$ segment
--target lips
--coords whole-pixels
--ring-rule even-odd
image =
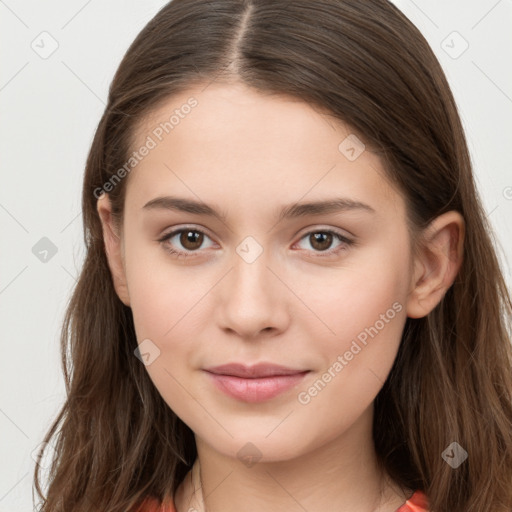
[[[308,370],[298,369],[294,369],[275,364],[263,363],[251,366],[247,366],[239,363],[231,363],[206,369],[208,372],[220,375],[226,375],[245,378],[259,378],[283,375],[292,375],[302,373]]]
[[[218,390],[231,397],[241,401],[253,403],[267,401],[299,384],[309,370],[295,369],[273,364],[263,363],[252,366],[248,366],[237,363],[232,363],[205,369],[206,373]]]

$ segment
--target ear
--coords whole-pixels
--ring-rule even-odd
[[[414,260],[414,270],[406,309],[408,317],[413,318],[424,317],[434,309],[441,300],[454,281],[462,264],[465,227],[464,219],[459,212],[449,211],[433,220],[426,229],[423,235],[423,242],[420,246]]]
[[[103,193],[98,199],[97,204],[97,210],[102,224],[103,232],[103,236],[106,254],[114,285],[115,290],[119,298],[126,306],[130,306],[129,296],[124,265],[124,247],[119,233],[114,224],[113,220],[110,200],[107,193]]]

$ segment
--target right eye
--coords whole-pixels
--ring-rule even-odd
[[[193,256],[195,252],[197,253],[203,244],[205,237],[211,240],[204,232],[198,229],[190,227],[190,228],[185,227],[185,228],[176,229],[166,234],[162,237],[159,240],[167,251],[179,258],[185,258]],[[182,249],[175,249],[177,243],[181,245]],[[176,239],[174,243],[172,239]]]

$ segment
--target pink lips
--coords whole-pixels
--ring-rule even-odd
[[[268,400],[286,391],[300,382],[309,371],[289,368],[277,365],[262,363],[252,366],[235,363],[223,365],[205,369],[206,373],[210,376],[217,388],[229,395],[240,400],[253,403]]]

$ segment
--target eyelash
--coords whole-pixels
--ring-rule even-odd
[[[306,233],[299,239],[301,240],[312,234],[323,233],[331,234],[342,243],[339,247],[333,250],[318,251],[314,251],[314,257],[325,258],[333,256],[348,249],[349,246],[356,245],[354,241],[349,239],[335,231],[327,229],[324,230],[318,229]],[[173,231],[165,235],[158,240],[160,242],[164,245],[165,250],[177,258],[186,258],[195,256],[195,253],[200,250],[184,252],[186,251],[179,251],[164,243],[164,242],[168,241],[176,235],[186,231],[189,231],[202,234],[210,238],[206,233],[198,229],[185,227]]]

